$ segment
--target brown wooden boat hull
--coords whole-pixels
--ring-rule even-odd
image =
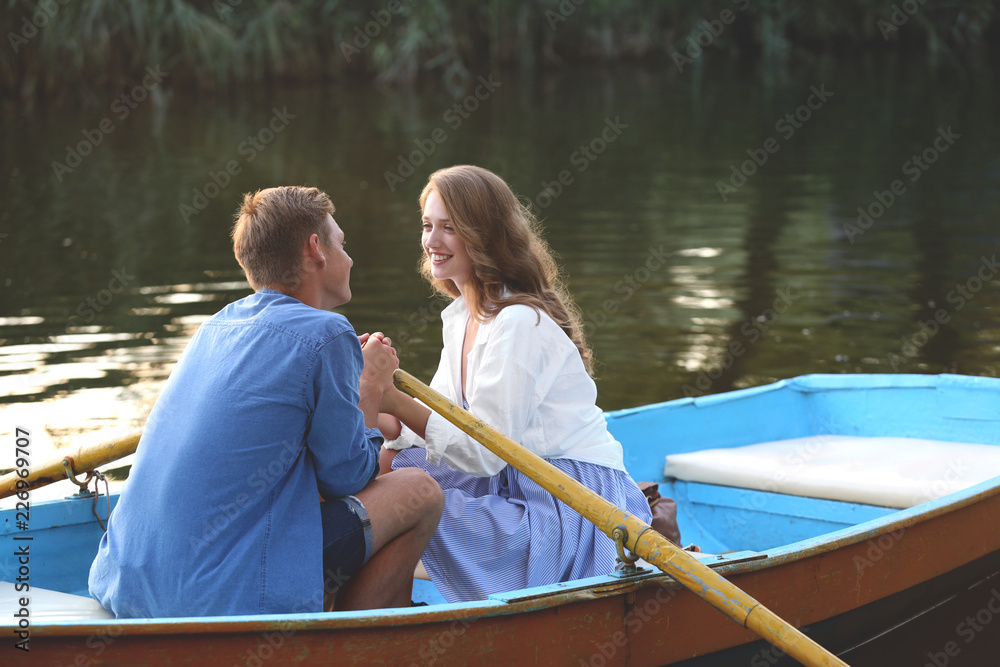
[[[50,665],[168,665],[191,664],[244,665],[283,664],[306,665],[354,664],[361,665],[622,665],[709,664],[742,646],[744,655],[769,649],[750,633],[665,576],[651,574],[635,579],[604,579],[587,587],[569,583],[563,591],[552,587],[507,598],[455,607],[287,617],[119,621],[47,625],[39,618],[32,627],[30,663]],[[1000,551],[1000,488],[993,487],[950,504],[936,503],[922,511],[906,511],[868,531],[850,530],[765,553],[768,558],[725,565],[717,571],[788,621],[811,632],[824,626],[831,650],[844,650],[914,613],[909,604],[935,605],[942,585],[958,586],[996,565]],[[861,623],[850,621],[854,613],[867,620]]]

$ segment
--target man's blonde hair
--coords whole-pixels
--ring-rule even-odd
[[[282,186],[245,194],[242,204],[236,214],[232,234],[235,255],[254,291],[270,286],[297,286],[300,280],[303,247],[312,234],[318,234],[321,245],[329,247],[333,241],[325,217],[334,213],[334,205],[325,193],[314,187]]]

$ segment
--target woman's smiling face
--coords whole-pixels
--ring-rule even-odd
[[[436,190],[432,190],[426,198],[422,213],[422,246],[431,263],[431,273],[436,280],[452,280],[460,292],[464,292],[464,286],[472,272],[472,263],[464,243],[456,232],[441,198]]]

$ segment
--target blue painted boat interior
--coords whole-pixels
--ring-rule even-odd
[[[705,551],[762,550],[801,541],[893,514],[895,509],[664,479],[663,470],[666,455],[710,448],[724,448],[817,435],[888,436],[1000,445],[1000,379],[952,375],[842,375],[806,375],[759,387],[697,398],[687,398],[607,414],[609,428],[625,448],[626,466],[636,481],[660,481],[660,495],[672,497],[678,502],[678,522],[684,544],[696,543]]]
[[[1000,379],[945,375],[811,375],[720,395],[682,399],[607,414],[609,429],[624,445],[626,466],[636,481],[659,481],[661,494],[676,499],[683,543],[696,543],[706,552],[764,550],[803,541],[891,515],[895,509],[705,484],[663,479],[665,456],[707,448],[723,448],[815,435],[893,436],[1000,445]],[[86,596],[87,573],[102,533],[92,514],[92,500],[78,499],[31,504],[32,561],[31,579],[34,586]],[[0,580],[13,581],[17,574],[12,555],[16,531],[14,509],[0,510]],[[434,604],[444,601],[430,582],[416,581],[413,599]]]

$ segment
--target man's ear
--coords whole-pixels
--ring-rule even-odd
[[[325,254],[320,246],[319,238],[317,234],[312,234],[307,241],[306,251],[306,255],[308,259],[317,263],[322,268],[324,268],[326,264]]]

